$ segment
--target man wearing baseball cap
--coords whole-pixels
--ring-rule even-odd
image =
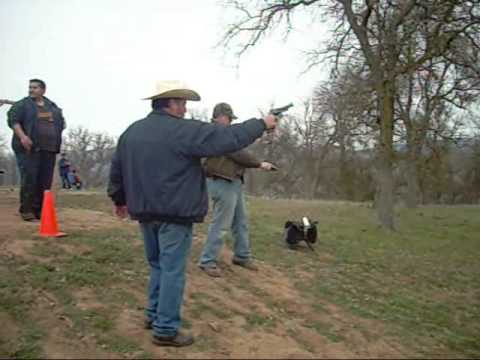
[[[188,255],[191,247],[193,223],[202,222],[208,211],[208,197],[205,177],[201,162],[202,157],[218,156],[237,151],[251,144],[267,130],[276,127],[276,118],[270,114],[261,119],[250,119],[239,125],[223,126],[184,118],[187,101],[200,101],[200,94],[177,81],[159,81],[154,94],[146,99],[151,100],[153,110],[145,118],[130,125],[120,137],[112,160],[108,193],[114,203],[116,215],[126,217],[128,213],[132,219],[139,221],[143,236],[146,256],[150,269],[145,327],[153,330],[153,343],[162,346],[187,346],[193,343],[193,337],[180,331],[181,323],[181,308],[185,283],[185,272]]]
[[[244,149],[222,156],[208,158],[205,162],[208,190],[213,206],[213,212],[212,221],[209,227],[207,240],[200,258],[199,267],[208,275],[214,277],[221,277],[221,272],[218,266],[218,258],[224,242],[224,236],[230,229],[234,238],[232,263],[257,272],[258,268],[252,259],[248,229],[248,222],[243,189],[245,169],[250,168],[257,168],[268,171],[276,169],[273,164],[261,161]],[[212,120],[217,123],[226,126],[230,125],[233,120],[237,119],[230,105],[226,103],[218,103],[213,109]]]

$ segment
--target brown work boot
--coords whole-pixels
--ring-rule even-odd
[[[259,269],[257,265],[251,259],[242,261],[243,260],[238,260],[237,258],[233,258],[232,260],[232,264],[240,266],[252,271],[258,271]]]
[[[205,266],[199,265],[199,268],[205,272],[208,275],[212,277],[216,277],[217,278],[222,276],[221,271],[217,266]]]
[[[188,334],[183,334],[183,333],[179,331],[175,336],[169,336],[167,337],[155,335],[152,336],[152,343],[158,346],[169,346],[180,347],[192,345],[194,343],[194,339],[192,335]]]

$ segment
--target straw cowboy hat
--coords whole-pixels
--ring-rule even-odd
[[[143,100],[150,100],[162,98],[178,98],[193,101],[199,101],[201,98],[199,94],[195,91],[188,88],[188,87],[185,83],[175,80],[170,80],[168,81],[157,81],[154,92],[156,94],[149,97],[144,98]]]

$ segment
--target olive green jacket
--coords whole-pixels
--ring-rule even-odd
[[[239,178],[243,180],[244,173],[246,168],[256,168],[260,167],[261,163],[258,159],[247,151],[244,149],[224,156],[207,158],[204,164],[207,177],[220,177],[231,181]]]

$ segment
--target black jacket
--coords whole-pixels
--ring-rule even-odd
[[[176,118],[160,110],[155,110],[145,118],[134,123],[121,135],[111,165],[108,194],[116,205],[126,205],[131,218],[142,221],[191,222],[202,222],[208,210],[208,198],[204,173],[201,162],[202,157],[218,156],[236,151],[247,146],[260,137],[265,129],[264,120],[252,119],[236,125],[226,126]]]
[[[15,124],[20,124],[26,135],[31,139],[33,144],[32,151],[37,151],[39,147],[37,136],[37,132],[38,114],[37,107],[34,100],[29,97],[25,97],[13,105],[7,113],[8,119],[8,126],[13,129]],[[58,153],[60,150],[62,138],[62,133],[65,128],[65,121],[62,113],[62,109],[58,107],[55,103],[44,96],[45,107],[52,112],[56,134],[56,152]],[[12,149],[16,153],[26,152],[15,132],[14,131],[12,139]]]

